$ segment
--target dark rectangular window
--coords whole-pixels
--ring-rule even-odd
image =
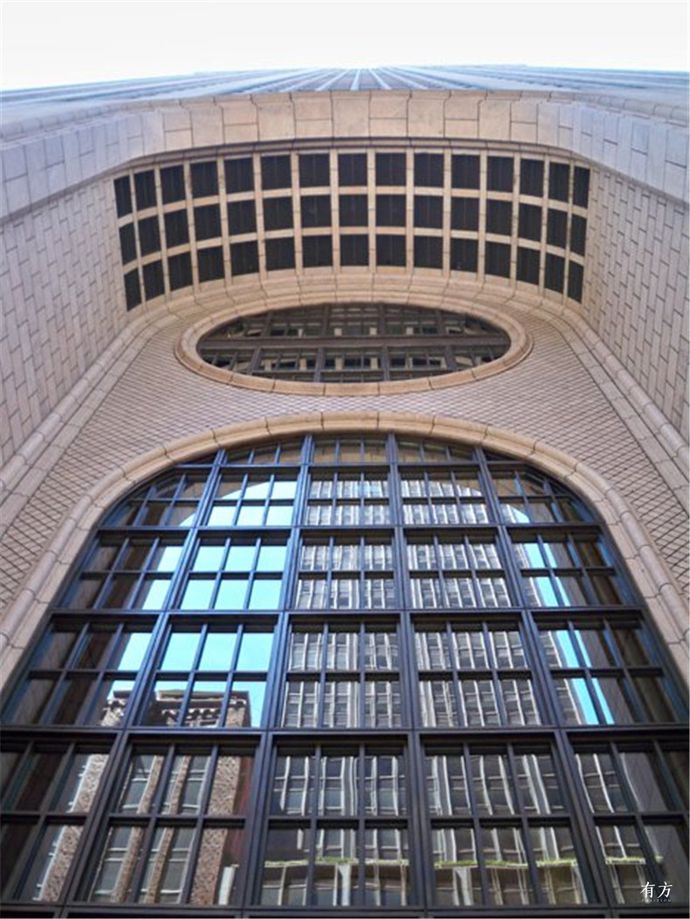
[[[568,297],[581,302],[582,298],[583,278],[583,266],[570,260],[569,265],[568,288]]]
[[[450,254],[451,264],[451,270],[466,271],[476,273],[478,269],[478,242],[474,239],[451,239],[451,250]]]
[[[452,156],[451,167],[451,179],[453,188],[459,188],[478,189],[480,177],[480,163],[479,156],[461,154]]]
[[[199,282],[221,279],[224,277],[223,255],[222,246],[198,249],[198,258]]]
[[[256,232],[256,216],[255,203],[253,199],[246,200],[228,203],[227,209],[228,215],[229,231],[230,235],[237,235]]]
[[[189,239],[189,235],[187,213],[185,209],[181,209],[176,211],[168,212],[164,216],[166,243],[168,248],[188,243]]]
[[[302,240],[303,258],[303,268],[313,267],[328,266],[333,265],[332,242],[332,237],[329,235],[322,235],[318,236],[303,236]]]
[[[326,186],[330,184],[330,166],[328,154],[299,154],[299,174],[301,187],[307,187]]]
[[[513,190],[513,157],[507,157],[489,156],[487,168],[487,187],[489,191],[500,191],[509,192]]]
[[[574,171],[573,203],[580,207],[586,208],[588,204],[590,177],[590,170],[583,167],[575,166]]]
[[[266,267],[269,271],[273,270],[290,269],[294,268],[295,264],[294,247],[294,240],[290,237],[288,238],[274,239],[266,240]]]
[[[192,285],[192,272],[191,257],[189,252],[185,252],[168,258],[168,268],[171,290],[173,290]]]
[[[254,184],[253,163],[251,157],[246,158],[226,160],[224,165],[225,169],[225,173],[226,193],[231,194],[252,191],[254,190]]]
[[[230,244],[231,272],[233,276],[256,273],[259,271],[258,247],[256,241],[250,241],[246,242]]]
[[[485,248],[485,273],[489,275],[508,277],[510,276],[510,245],[501,243],[487,242]]]
[[[562,257],[547,253],[545,263],[545,287],[551,290],[559,292],[563,292],[564,282],[564,275],[565,261]]]
[[[401,186],[406,184],[406,158],[404,153],[376,153],[376,184],[386,186]]]
[[[544,187],[544,162],[540,160],[525,159],[521,159],[520,164],[520,194],[543,197]]]
[[[376,249],[377,265],[382,266],[406,266],[405,237],[402,235],[380,234],[376,236]]]
[[[517,280],[535,284],[539,283],[540,254],[538,250],[530,249],[522,247],[518,247],[517,254]]]
[[[570,240],[570,247],[573,252],[581,255],[585,255],[586,231],[586,219],[578,215],[572,215],[571,219]]]
[[[341,226],[366,226],[368,223],[368,202],[366,194],[358,195],[340,195],[339,200],[339,221]]]
[[[157,217],[150,217],[138,221],[138,229],[140,250],[140,254],[144,256],[160,250],[160,237],[159,226]]]
[[[307,228],[329,226],[331,225],[331,202],[330,195],[310,195],[301,197],[301,218],[302,226]]]
[[[405,226],[405,195],[384,194],[376,196],[376,217],[377,225],[382,226]]]
[[[367,234],[357,234],[355,235],[341,235],[340,240],[340,257],[342,266],[367,266],[369,263],[369,239]]]
[[[185,190],[184,171],[182,165],[170,166],[172,167],[161,168],[160,173],[162,197],[163,204],[165,204],[185,199]]]
[[[507,201],[502,201],[490,199],[487,201],[486,222],[486,232],[510,236],[512,228],[512,203]]]
[[[218,194],[218,180],[217,165],[215,161],[206,161],[191,164],[191,173],[192,195],[196,198],[210,196]]]
[[[261,157],[262,187],[265,190],[291,187],[291,170],[290,157],[287,155],[275,155]]]
[[[146,299],[149,300],[162,295],[164,292],[164,283],[162,263],[160,260],[143,266],[143,279]]]
[[[142,210],[156,205],[156,195],[154,171],[149,170],[144,172],[136,173],[134,178],[136,202],[138,210]]]
[[[477,198],[451,198],[451,228],[457,230],[478,230],[479,218],[479,203]]]
[[[289,197],[282,197],[278,198],[268,198],[263,200],[264,216],[264,228],[266,231],[283,229],[287,229],[293,227],[293,216],[292,199]]]
[[[138,270],[134,269],[124,275],[124,279],[126,302],[126,307],[128,311],[141,303],[141,294]]]
[[[441,196],[423,195],[414,195],[414,227],[442,228],[442,204],[443,200]]]
[[[130,180],[128,175],[115,180],[114,185],[116,204],[116,211],[118,217],[126,216],[132,212],[132,202]]]
[[[440,237],[414,236],[414,267],[442,268],[442,240]]]
[[[547,244],[565,248],[567,235],[566,233],[567,227],[567,213],[564,211],[549,209],[547,217]]]
[[[199,206],[194,208],[195,234],[197,240],[202,240],[211,238],[215,238],[221,235],[220,205],[211,205]]]
[[[354,154],[338,154],[338,170],[339,184],[342,186],[356,186],[367,185],[367,158],[365,153],[356,153]]]
[[[443,187],[443,154],[421,153],[417,153],[414,157],[414,181],[416,186],[435,187]]]
[[[122,261],[124,265],[136,258],[136,249],[134,229],[134,225],[130,223],[119,228],[119,235]]]
[[[566,164],[556,163],[551,163],[549,169],[549,198],[561,201],[568,201],[570,167]]]
[[[520,203],[519,208],[519,218],[518,235],[522,238],[538,241],[541,241],[542,225],[542,209],[538,206]]]

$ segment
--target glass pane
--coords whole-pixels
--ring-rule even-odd
[[[609,753],[583,753],[577,754],[578,768],[593,811],[597,813],[611,813],[628,809],[623,793],[618,775],[613,759]]]
[[[650,881],[649,873],[635,829],[631,826],[602,825],[597,827],[605,862],[608,868],[609,876],[617,902],[640,905],[645,885]]]
[[[282,579],[256,579],[253,584],[248,605],[248,609],[259,610],[271,610],[278,609],[280,602],[280,594],[282,583]]]
[[[260,726],[262,722],[262,715],[266,683],[262,681],[233,681],[226,721],[226,727],[241,727]]]
[[[212,815],[241,814],[246,813],[250,793],[253,765],[253,756],[236,756],[221,752],[217,758],[211,793],[207,812]]]
[[[434,829],[432,833],[432,841],[436,895],[436,902],[441,906],[481,905],[482,901],[482,890],[473,831],[468,827]]]
[[[669,804],[668,793],[664,790],[662,782],[655,768],[655,758],[647,752],[621,752],[620,756],[623,774],[634,796],[636,807],[642,811],[665,810]]]
[[[67,771],[62,777],[58,787],[55,792],[51,806],[53,810],[65,812],[76,812],[85,813],[89,811],[96,796],[103,773],[108,763],[109,755],[105,752],[82,752],[78,750],[70,761]],[[52,775],[54,772],[45,772],[44,776]]]
[[[515,760],[518,786],[521,792],[525,811],[531,814],[541,814],[558,813],[566,810],[561,788],[555,770],[554,762],[552,756],[546,752],[539,754],[515,754]]]
[[[210,754],[178,754],[174,756],[160,807],[161,813],[180,815],[187,814],[195,815],[199,813],[201,800],[210,764]]]
[[[187,584],[179,607],[184,610],[198,609],[203,610],[211,608],[211,604],[215,583],[215,579],[206,579],[190,578]]]
[[[654,861],[664,884],[670,888],[669,897],[669,902],[683,903],[688,901],[688,870],[687,837],[680,827],[672,825],[652,824],[645,824],[645,829],[652,847]],[[657,896],[661,887],[657,886]]]
[[[116,645],[115,650],[109,662],[109,666],[120,671],[138,671],[143,664],[152,633],[148,632],[126,632],[121,636]]]
[[[187,727],[215,727],[219,725],[220,721],[226,686],[224,681],[201,680],[197,679],[194,683],[192,692],[187,703],[183,724]]]
[[[164,671],[189,671],[193,666],[201,633],[200,631],[171,632],[160,669]]]
[[[44,828],[38,849],[32,855],[30,870],[18,893],[19,898],[45,902],[55,902],[60,898],[65,881],[75,855],[83,826],[63,824],[50,824]]]
[[[9,810],[39,810],[49,786],[46,780],[46,776],[55,775],[62,764],[64,751],[45,750],[45,751],[32,751],[24,762],[20,776],[16,776],[14,782],[8,783],[9,791],[3,802],[5,808]]]
[[[243,636],[236,668],[239,671],[267,671],[269,666],[273,637],[273,633],[257,632],[245,632]]]
[[[358,886],[358,864],[355,829],[336,827],[318,828],[316,835],[315,858],[311,903],[326,908],[338,906],[350,906]]]
[[[98,866],[95,879],[88,898],[92,902],[126,902],[132,900],[132,886],[133,875],[139,863],[144,835],[144,827],[116,826],[110,829]]]
[[[201,671],[228,671],[231,666],[237,636],[234,631],[208,631],[198,668]]]
[[[117,810],[133,814],[149,813],[160,779],[164,762],[164,754],[143,753],[134,755],[131,759],[127,775],[117,806]]]
[[[382,816],[400,816],[406,814],[406,790],[404,764],[403,756],[379,754],[375,756],[369,754],[365,758],[365,813],[369,815]]]
[[[248,581],[245,579],[222,580],[214,605],[214,609],[230,610],[235,609],[241,610],[245,608],[245,600]]]
[[[232,904],[235,899],[237,875],[241,861],[243,831],[239,829],[208,828],[203,831],[190,899],[191,904],[198,906],[225,905]]]
[[[482,829],[483,848],[489,885],[489,901],[498,906],[509,905],[523,905],[535,901],[530,881],[526,855],[520,830],[512,827],[495,827]]]
[[[365,903],[370,906],[406,906],[410,899],[410,890],[411,882],[407,834],[406,830],[393,828],[371,828],[365,830]]]
[[[310,834],[308,829],[299,827],[294,828],[274,829],[269,830],[266,847],[261,892],[261,903],[265,905],[280,906],[306,906],[307,878],[308,870]]]
[[[472,776],[472,781],[477,810],[479,814],[504,815],[514,814],[516,810],[507,756],[500,754],[475,754],[470,757]]]
[[[248,572],[252,569],[256,552],[256,547],[254,543],[248,544],[233,543],[229,550],[225,566],[225,571],[238,572]]]
[[[470,803],[464,761],[461,756],[441,755],[427,755],[426,760],[426,774],[428,807],[432,816],[455,815],[464,815],[470,813]]]
[[[548,903],[553,905],[586,903],[586,896],[570,830],[563,826],[534,827],[530,830],[531,838],[542,894]]]
[[[311,814],[313,803],[313,777],[314,761],[312,755],[296,755],[277,756],[271,803],[271,814],[306,815]]]
[[[287,547],[286,545],[262,545],[259,552],[256,570],[262,572],[266,571],[273,572],[282,572],[285,566]]]
[[[158,827],[155,832],[137,898],[141,903],[181,903],[183,889],[188,870],[194,830],[188,828]]]

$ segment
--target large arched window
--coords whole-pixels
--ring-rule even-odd
[[[104,517],[11,688],[4,710],[4,899],[7,916],[38,908],[46,915],[142,915],[186,905],[195,916],[207,908],[233,915],[325,913],[338,908],[423,915],[484,908],[488,914],[620,915],[628,906],[681,911],[686,900],[687,762],[682,698],[662,649],[603,530],[581,499],[531,466],[469,446],[388,436],[312,436],[217,453],[178,466],[135,490]]]

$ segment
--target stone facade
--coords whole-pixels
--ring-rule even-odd
[[[688,631],[683,598],[687,588],[686,489],[687,245],[687,111],[683,95],[657,84],[642,94],[545,89],[338,91],[112,101],[74,106],[21,102],[8,107],[3,152],[3,300],[6,320],[0,343],[4,393],[0,431],[3,454],[2,622],[0,635],[6,676],[31,639],[43,613],[103,509],[135,483],[178,460],[224,444],[290,431],[385,428],[464,439],[527,458],[565,480],[598,506],[681,669],[686,667]],[[523,150],[585,164],[592,173],[583,302],[499,279],[470,280],[424,269],[296,269],[195,286],[126,311],[112,179],[145,164],[288,149],[310,144],[321,151],[344,143],[443,150],[482,149],[519,155]],[[531,348],[518,362],[466,384],[418,392],[363,393],[354,386],[340,394],[256,392],[202,376],[178,360],[179,345],[212,316],[219,321],[264,306],[316,304],[332,299],[420,304],[502,317]]]

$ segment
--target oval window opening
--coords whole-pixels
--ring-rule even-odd
[[[475,316],[443,310],[378,303],[349,303],[275,310],[236,319],[217,327],[201,339],[198,347],[201,358],[213,366],[244,375],[282,380],[321,383],[353,383],[410,380],[464,371],[489,363],[503,356],[510,348],[510,339],[506,332]]]

